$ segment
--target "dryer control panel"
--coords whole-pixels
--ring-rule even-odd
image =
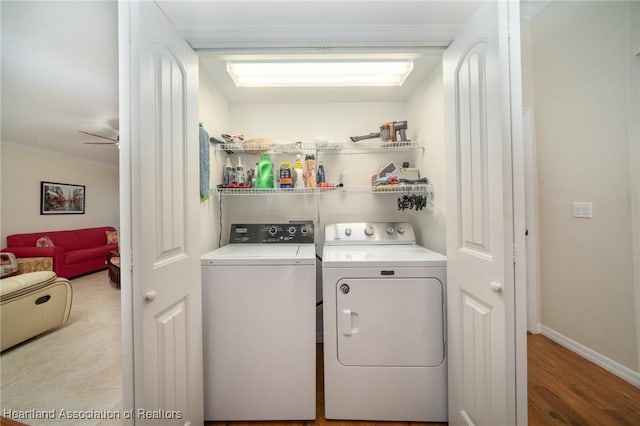
[[[359,223],[343,223],[329,224],[325,225],[325,245],[343,245],[396,244],[415,244],[416,240],[414,230],[410,222],[361,222]]]
[[[266,224],[232,224],[231,226],[229,243],[296,243],[300,244],[309,243],[314,243],[314,228],[313,223]]]

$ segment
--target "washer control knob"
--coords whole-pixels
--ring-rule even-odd
[[[268,232],[271,236],[275,236],[278,230],[276,226],[271,226],[268,228]]]
[[[374,230],[372,226],[368,224],[364,231],[367,236],[372,236],[374,234]]]
[[[399,234],[404,234],[405,230],[405,227],[401,225],[400,224],[397,228],[398,235]]]
[[[348,228],[345,229],[345,235],[347,236],[351,236],[352,232],[352,229],[348,227]]]
[[[291,225],[288,229],[288,233],[291,235],[294,235],[296,233],[297,229],[296,227],[292,226]]]
[[[348,284],[344,284],[340,285],[340,291],[344,294],[348,294],[350,290],[350,288]]]
[[[306,235],[308,232],[308,228],[306,226],[302,226],[300,229],[300,231],[302,235]]]
[[[394,234],[395,230],[393,226],[392,225],[388,225],[386,229],[387,234],[391,235]]]

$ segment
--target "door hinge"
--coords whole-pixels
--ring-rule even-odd
[[[513,257],[513,262],[515,265],[517,257],[517,252],[516,245],[514,242],[513,247],[513,253],[512,251]]]

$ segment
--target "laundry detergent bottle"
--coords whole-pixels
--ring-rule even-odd
[[[272,163],[268,154],[262,154],[262,155],[258,164],[258,171],[256,180],[255,184],[255,188],[274,188],[274,182],[273,167]]]

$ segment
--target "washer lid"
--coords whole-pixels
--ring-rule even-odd
[[[311,264],[315,264],[315,246],[312,244],[229,244],[201,256],[201,265],[282,265]]]
[[[416,267],[433,266],[446,266],[446,256],[435,252],[418,245],[384,245],[344,246],[329,246],[325,245],[323,253],[323,267],[353,267],[406,266]]]

